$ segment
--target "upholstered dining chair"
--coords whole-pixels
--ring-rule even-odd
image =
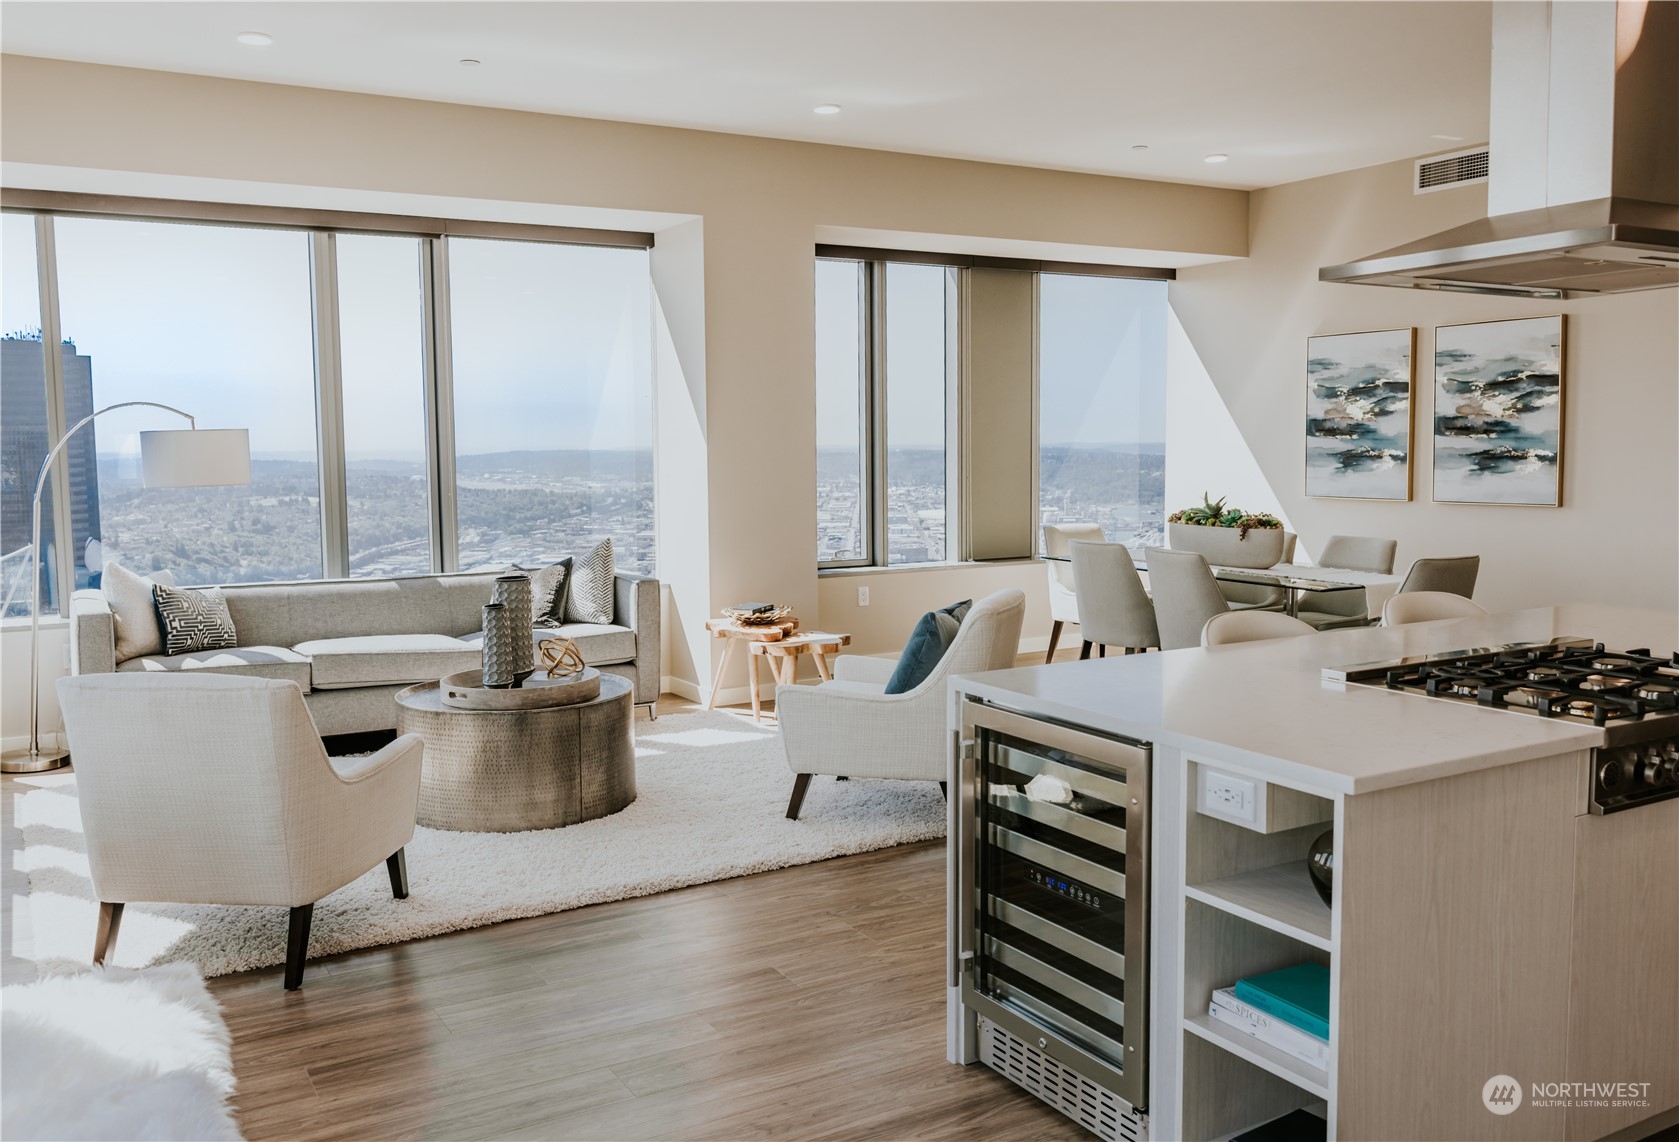
[[[1209,619],[1230,609],[1204,557],[1200,553],[1160,548],[1146,548],[1145,553],[1161,648],[1167,650],[1198,647],[1202,630]]]
[[[1413,591],[1398,593],[1388,599],[1383,608],[1382,626],[1391,626],[1453,618],[1467,618],[1487,615],[1488,611],[1470,599],[1456,593],[1443,591]]]
[[[1456,557],[1419,558],[1413,563],[1397,592],[1440,591],[1460,595],[1466,598],[1472,597],[1480,561],[1479,555]]]
[[[1215,580],[1232,610],[1258,609],[1267,610],[1283,610],[1287,604],[1287,591],[1283,588]],[[1294,560],[1298,537],[1296,533],[1284,531],[1281,564],[1291,564]]]
[[[1332,535],[1326,540],[1317,562],[1319,567],[1365,571],[1386,575],[1392,574],[1397,544],[1395,540],[1385,538]],[[1367,625],[1370,621],[1366,592],[1361,590],[1317,593],[1307,592],[1298,609],[1299,617],[1317,629]]]
[[[1023,591],[1010,587],[975,601],[931,675],[905,694],[885,695],[884,688],[896,665],[892,660],[845,654],[833,660],[834,679],[815,686],[778,686],[777,710],[786,758],[795,778],[785,816],[796,820],[813,775],[934,781],[945,784],[948,749],[946,680],[953,675],[1008,668],[1015,664],[1026,601]]]
[[[1313,625],[1275,611],[1247,610],[1214,615],[1204,626],[1201,635],[1201,646],[1208,647],[1255,641],[1296,637],[1317,633]]]
[[[1052,623],[1045,663],[1052,661],[1065,623],[1081,624],[1072,565],[1064,559],[1069,553],[1070,544],[1076,541],[1102,542],[1105,537],[1100,525],[1092,523],[1070,523],[1058,525],[1044,525],[1042,530],[1046,559],[1050,611]]]
[[[1137,571],[1133,557],[1125,545],[1074,540],[1069,547],[1081,618],[1081,659],[1088,659],[1093,645],[1099,648],[1099,656],[1105,656],[1106,646],[1124,647],[1126,654],[1160,645],[1153,605]]]
[[[423,744],[416,735],[404,735],[367,758],[328,758],[296,682],[243,676],[113,673],[61,678],[56,685],[74,764],[91,878],[100,906],[93,961],[101,965],[114,945],[126,902],[284,906],[290,909],[284,987],[293,991],[301,985],[314,903],[384,861],[395,898],[408,896],[404,850],[415,829]]]

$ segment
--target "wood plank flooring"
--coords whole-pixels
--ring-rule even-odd
[[[1068,1120],[983,1067],[955,1067],[944,1062],[944,845],[927,842],[309,962],[303,990],[284,993],[280,967],[210,980],[232,1033],[240,1126],[249,1139],[944,1139],[1072,1139],[1089,1137]],[[5,780],[6,982],[29,978],[28,933],[14,924],[17,834],[10,826],[15,781]],[[662,713],[693,708],[667,695]]]

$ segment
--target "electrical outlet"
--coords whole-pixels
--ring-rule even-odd
[[[866,586],[859,586],[857,589],[857,605],[860,607],[866,607],[870,605],[870,588]]]
[[[1257,799],[1255,782],[1203,766],[1200,810],[1220,817],[1251,822],[1257,822]]]

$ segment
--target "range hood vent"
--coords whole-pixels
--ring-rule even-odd
[[[1554,299],[1679,286],[1679,53],[1679,3],[1647,3],[1642,0],[1584,3],[1511,0],[1492,5],[1493,39],[1491,142],[1488,148],[1430,157],[1416,164],[1416,194],[1482,180],[1488,182],[1488,218],[1353,262],[1320,270],[1320,280]]]
[[[1489,173],[1489,149],[1484,147],[1417,160],[1414,193],[1420,194],[1451,187],[1487,181]]]

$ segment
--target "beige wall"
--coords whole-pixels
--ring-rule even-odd
[[[1474,219],[1485,211],[1485,187],[1468,187],[1422,195],[1411,194],[1412,163],[1401,162],[1253,192],[1249,259],[1182,271],[1169,291],[1173,308],[1187,335],[1188,351],[1174,369],[1204,369],[1270,487],[1216,486],[1244,506],[1262,506],[1270,493],[1311,553],[1332,533],[1397,537],[1400,567],[1420,556],[1479,553],[1483,560],[1477,598],[1494,610],[1581,600],[1673,609],[1679,600],[1679,289],[1560,302],[1533,301],[1317,282],[1317,271]],[[1563,508],[1436,505],[1429,500],[1434,325],[1566,313]],[[1376,503],[1306,498],[1303,493],[1304,360],[1310,334],[1418,326],[1418,374],[1412,503]],[[1206,443],[1172,404],[1169,425],[1168,508],[1199,499],[1203,472],[1253,471],[1216,431]]]
[[[154,195],[171,180],[192,187],[191,197],[373,209],[380,196],[449,198],[484,217],[508,218],[513,204],[648,213],[642,227],[659,232],[654,257],[661,369],[680,367],[682,377],[659,376],[661,442],[659,570],[670,582],[672,670],[692,688],[709,680],[714,649],[699,630],[705,615],[738,598],[775,598],[830,626],[849,619],[822,610],[815,570],[813,302],[811,256],[816,234],[885,232],[942,236],[930,245],[1046,250],[1126,251],[1122,259],[1177,264],[1192,258],[1242,256],[1248,239],[1245,192],[1115,178],[8,56],[0,73],[0,130],[10,185]],[[964,585],[990,581],[982,571],[957,571],[921,608],[979,592]],[[24,708],[7,673],[6,733]],[[678,396],[681,420],[665,422]]]

